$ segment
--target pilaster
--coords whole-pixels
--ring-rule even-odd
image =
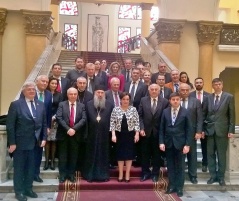
[[[142,13],[141,28],[141,33],[142,37],[146,37],[149,36],[150,32],[150,24],[151,16],[150,16],[152,5],[153,7],[153,4],[147,3],[143,3],[142,5],[141,3]]]
[[[174,65],[178,67],[179,66],[180,52],[180,40],[183,28],[186,21],[187,20],[178,20],[166,19],[160,18],[157,23],[154,24],[155,28],[157,32],[157,37],[158,41],[159,49],[164,52],[165,55],[172,61]]]
[[[1,8],[0,9],[0,87],[1,85],[0,90],[0,94],[2,94],[2,73],[3,75],[2,70],[2,39],[6,25],[7,11],[7,9]],[[0,114],[1,112],[1,103],[0,105]],[[2,101],[0,98],[0,102]]]
[[[214,43],[220,32],[222,28],[222,22],[210,21],[199,21],[197,24],[198,34],[197,32],[197,37],[199,45],[199,61],[198,76],[203,77],[204,79],[204,89],[207,91],[211,92],[212,90],[211,85],[213,69],[213,49]]]
[[[49,11],[39,11],[21,10],[22,12],[23,17],[25,20],[26,42],[26,77],[28,76],[32,69],[48,43],[48,37],[51,31],[52,27],[52,21],[51,12]]]

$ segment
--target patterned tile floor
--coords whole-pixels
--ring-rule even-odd
[[[239,201],[239,191],[227,191],[223,192],[217,191],[186,191],[185,190],[184,195],[181,199],[183,200],[181,201]],[[45,193],[38,193],[38,198],[32,199],[29,198],[28,201],[55,201],[57,196],[57,193],[55,192],[49,192]],[[0,201],[16,201],[15,196],[14,198],[14,193],[0,193]]]

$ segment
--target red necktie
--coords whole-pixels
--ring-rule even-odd
[[[61,91],[60,80],[57,81],[59,81],[57,87],[56,91],[60,92],[61,94]]]
[[[201,92],[199,91],[197,95],[197,99],[200,100],[201,103]]]
[[[70,118],[70,120],[69,124],[71,128],[74,126],[74,104],[71,104]]]
[[[119,106],[118,95],[117,97],[117,92],[114,93],[115,99],[115,106],[118,107]]]

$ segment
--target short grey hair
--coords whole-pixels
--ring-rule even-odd
[[[113,77],[110,81],[110,85],[115,81],[119,81],[120,83],[120,79],[116,77]]]
[[[77,83],[80,79],[84,79],[87,83],[87,79],[85,77],[81,76],[77,78]]]
[[[36,78],[36,82],[43,78],[45,78],[49,79],[47,75],[40,75]]]
[[[73,91],[77,92],[77,89],[73,87],[71,87],[67,90],[67,94],[71,92],[69,91]]]
[[[27,88],[31,86],[34,86],[32,87],[36,88],[36,86],[35,82],[31,81],[27,81],[29,82],[25,82],[22,87],[22,91],[23,91]]]

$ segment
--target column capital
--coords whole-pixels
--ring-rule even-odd
[[[0,8],[0,35],[3,35],[7,22],[6,24],[7,10],[8,9],[3,8]]]
[[[141,5],[142,11],[145,10],[151,10],[153,5],[152,3],[142,3]]]
[[[186,22],[186,20],[176,20],[160,18],[158,21],[159,22],[154,23],[155,29],[157,31],[157,35],[158,43],[170,42],[171,43],[179,43],[183,27]]]
[[[199,45],[202,44],[208,44],[213,45],[222,28],[223,22],[209,21],[198,21],[197,23],[197,27],[198,31],[197,36]]]
[[[25,26],[26,34],[35,35],[41,35],[48,36],[52,28],[53,19],[52,19],[50,11],[37,11],[25,10],[21,10],[23,16],[25,20]]]

